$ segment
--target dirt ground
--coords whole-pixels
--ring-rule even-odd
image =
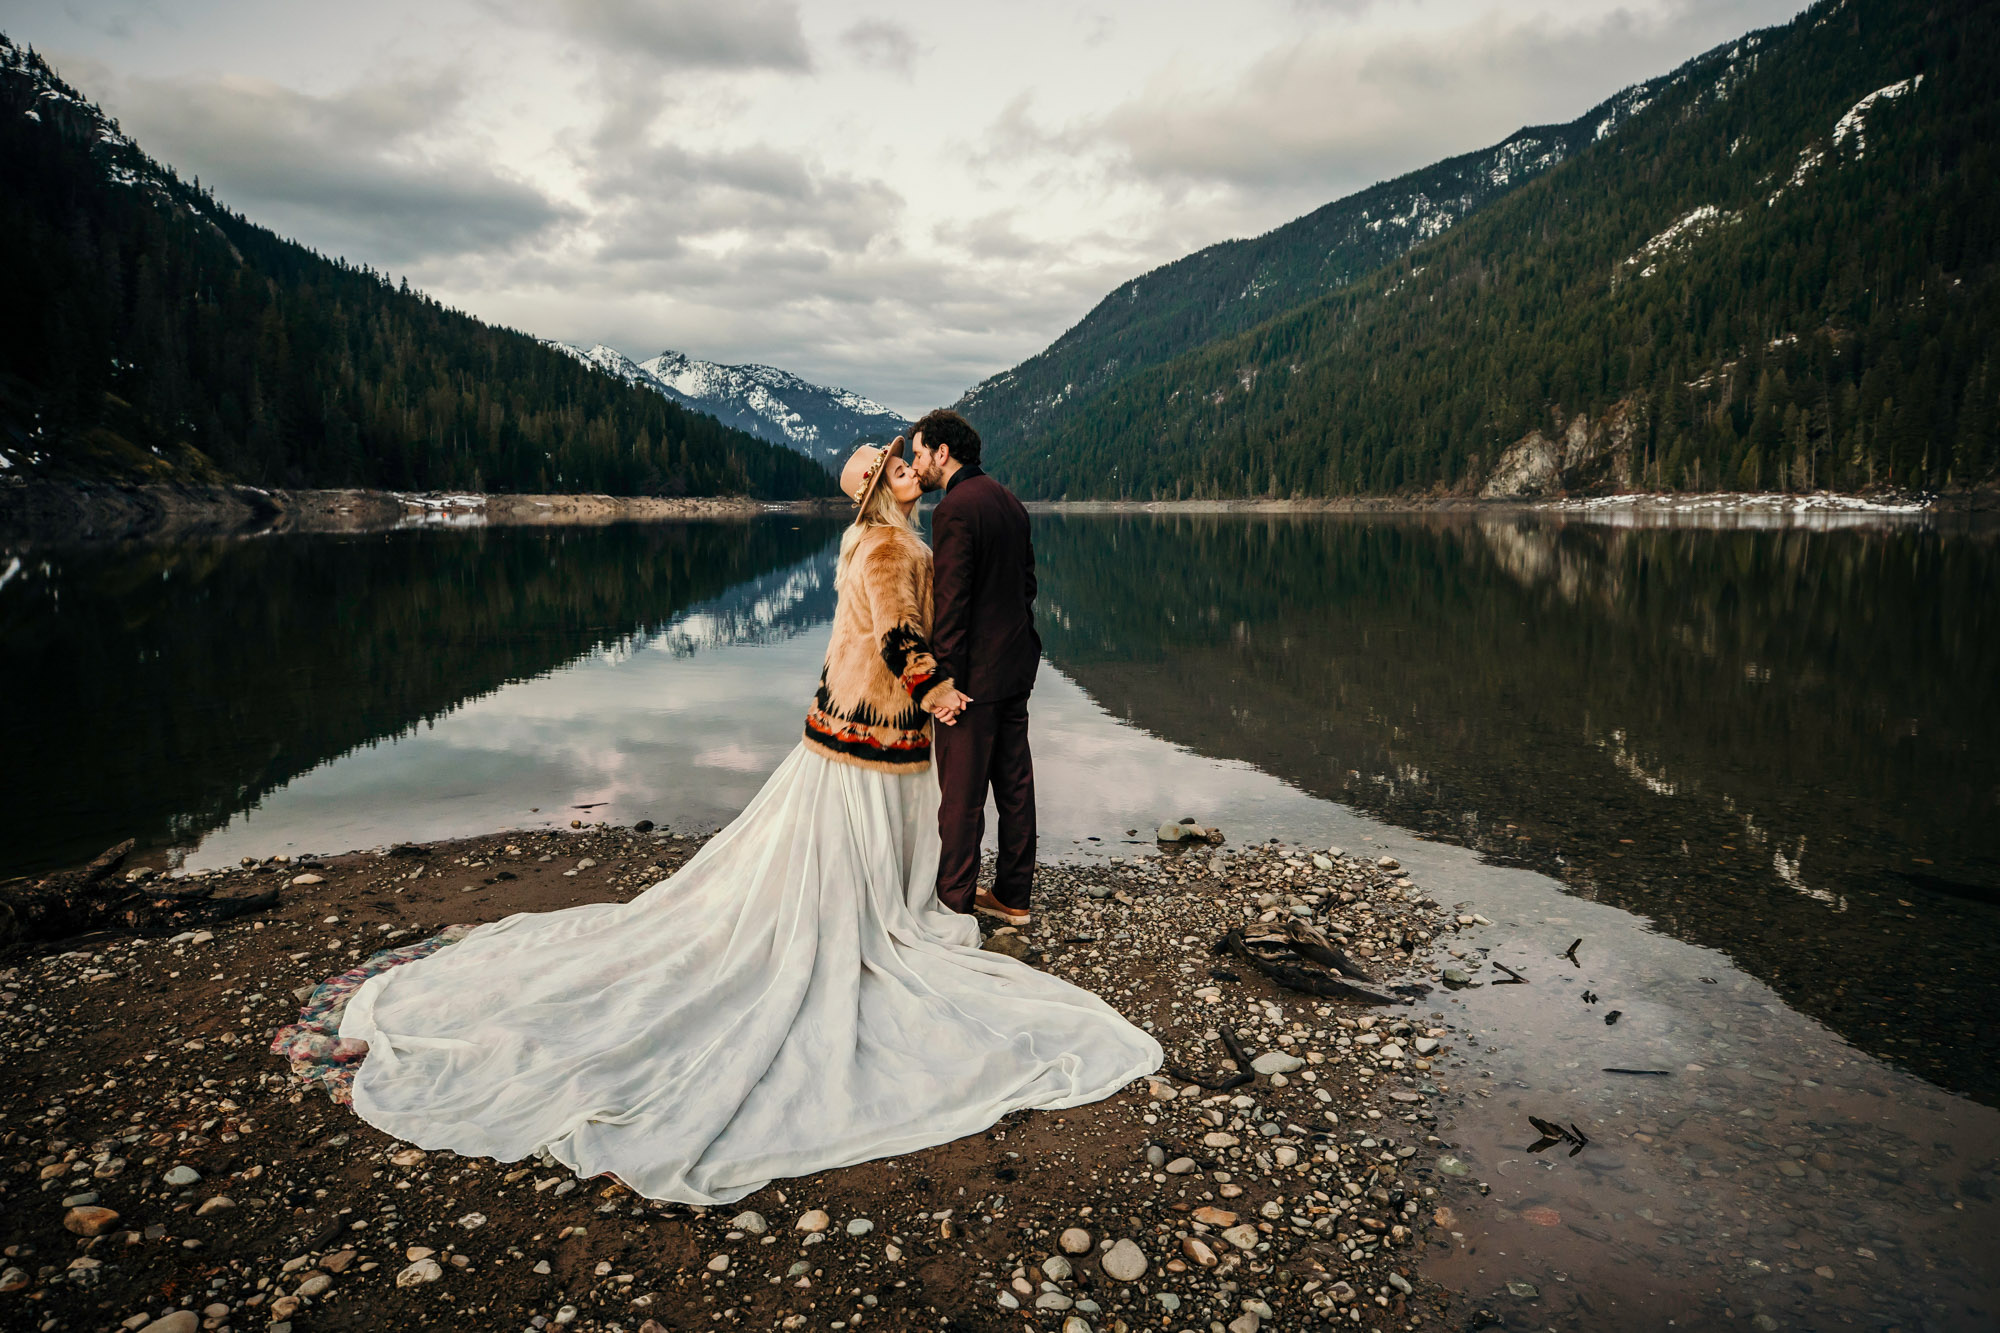
[[[578,1181],[560,1166],[425,1153],[385,1136],[295,1076],[268,1046],[314,984],[393,944],[410,944],[447,925],[631,897],[670,875],[700,844],[668,833],[589,826],[251,866],[212,877],[220,892],[280,887],[276,909],[170,939],[107,938],[0,958],[0,1270],[0,1330],[368,1330],[440,1326],[466,1330],[907,1329],[1185,1330],[1416,1329],[1466,1321],[1416,1270],[1431,1228],[1452,1223],[1431,1175],[1443,1145],[1430,1106],[1444,1084],[1447,1033],[1416,987],[1386,1006],[1288,992],[1212,946],[1228,927],[1270,932],[1290,916],[1315,923],[1381,982],[1430,980],[1432,941],[1461,921],[1388,864],[1288,848],[1164,850],[1118,863],[1043,868],[1030,930],[987,942],[1097,992],[1161,1039],[1171,1069],[1213,1083],[1235,1071],[1217,1037],[1229,1028],[1268,1072],[1219,1091],[1164,1074],[1083,1109],[1015,1114],[982,1134],[913,1154],[780,1182],[726,1210],[653,1203],[604,1178]]]

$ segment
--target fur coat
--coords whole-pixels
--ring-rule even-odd
[[[931,719],[921,705],[932,692],[952,684],[940,672],[929,643],[933,605],[931,552],[914,533],[888,526],[869,526],[862,533],[838,597],[831,636],[815,701],[805,721],[805,742],[831,759],[892,773],[922,772],[930,763]]]

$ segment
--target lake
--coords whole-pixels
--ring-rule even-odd
[[[1466,1171],[1456,1247],[1426,1267],[1471,1291],[1535,1285],[1537,1319],[1616,1320],[1643,1302],[1690,1325],[1800,1307],[1840,1310],[1863,1326],[1973,1327],[1991,1311],[2000,1074],[1977,1037],[2000,992],[2000,615],[2000,539],[1985,526],[1852,517],[1693,524],[1546,515],[1037,515],[1046,663],[1033,705],[1044,857],[1150,853],[1153,825],[1191,815],[1242,841],[1378,847],[1403,859],[1427,889],[1492,921],[1465,939],[1532,980],[1432,998],[1476,1053],[1452,1133]],[[540,529],[442,529],[1,552],[0,878],[77,862],[128,836],[190,867],[585,820],[709,830],[730,819],[797,739],[833,605],[834,522],[777,514],[753,521]],[[1525,1154],[1527,1112],[1609,1126],[1612,1146],[1569,1161]],[[1607,1065],[1671,1070],[1639,1082],[1599,1073]]]

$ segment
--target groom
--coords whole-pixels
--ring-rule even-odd
[[[1026,927],[1036,848],[1034,778],[1028,736],[1028,700],[1041,654],[1032,609],[1037,587],[1027,511],[1011,493],[979,468],[980,436],[956,412],[940,409],[926,414],[912,429],[912,466],[925,490],[945,489],[932,520],[935,605],[930,643],[941,670],[968,699],[959,709],[937,705],[933,745],[943,795],[938,819],[942,845],[937,888],[938,900],[957,912],[979,911],[1017,926]],[[988,785],[998,811],[998,867],[992,892],[976,889]]]

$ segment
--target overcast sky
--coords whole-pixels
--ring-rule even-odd
[[[571,342],[606,342],[640,359],[670,347],[712,360],[765,362],[870,395],[912,416],[1040,350],[1124,279],[1218,240],[1259,233],[1374,181],[1501,139],[1522,125],[1571,119],[1611,93],[1744,31],[1789,18],[1798,0],[1546,0],[1268,0],[946,4],[877,0],[346,0],[337,6],[268,0],[0,0],[0,27],[41,51],[156,157],[214,187],[229,205],[313,247],[383,268],[480,317]]]

